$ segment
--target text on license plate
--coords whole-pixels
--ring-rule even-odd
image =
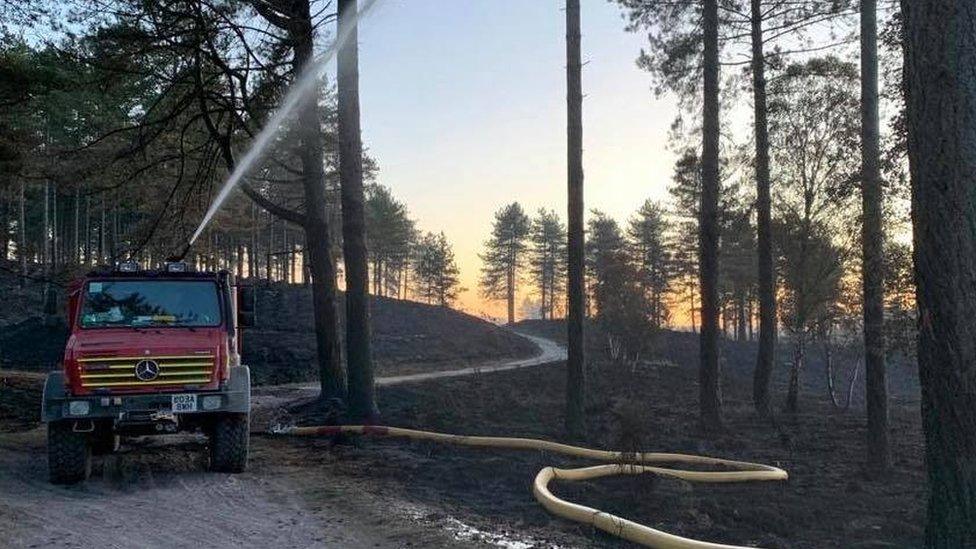
[[[172,412],[176,413],[187,412],[193,412],[197,411],[197,394],[179,394],[177,395],[172,395]]]

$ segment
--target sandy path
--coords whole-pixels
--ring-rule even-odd
[[[252,462],[248,473],[239,476],[203,473],[203,444],[200,438],[141,439],[118,454],[97,460],[92,480],[75,487],[52,486],[47,481],[44,430],[38,430],[0,436],[0,545],[7,547],[141,547],[179,548],[302,547],[380,548],[413,546],[468,547],[485,545],[458,538],[452,530],[389,513],[406,502],[367,499],[352,486],[337,485],[327,473],[280,460],[266,439],[252,438]],[[381,386],[523,368],[565,359],[565,351],[549,340],[527,336],[541,348],[536,357],[488,366],[383,378],[376,380]],[[310,505],[309,487],[321,488],[328,485],[330,498],[313,497]]]
[[[378,514],[359,508],[354,515],[340,498],[311,508],[296,488],[303,479],[303,470],[280,468],[261,456],[263,441],[255,440],[251,447],[257,459],[250,471],[239,476],[203,473],[203,442],[182,436],[179,443],[147,444],[125,449],[120,454],[100,460],[92,479],[82,485],[71,487],[52,486],[47,481],[43,430],[4,436],[0,443],[0,524],[4,547],[196,547],[400,547],[398,530],[403,530],[394,517],[377,521]],[[313,471],[303,481],[329,482]],[[455,545],[449,538],[438,542]]]
[[[376,386],[387,386],[474,375],[531,367],[566,360],[566,350],[554,341],[539,337],[518,333],[523,337],[532,341],[540,350],[539,354],[528,358],[497,364],[469,367],[453,370],[447,370],[376,378]],[[319,391],[318,383],[294,385],[293,388],[308,391]]]

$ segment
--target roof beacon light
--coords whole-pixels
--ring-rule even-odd
[[[165,268],[166,272],[175,273],[182,273],[188,271],[187,264],[182,261],[169,261],[165,263]]]
[[[120,272],[138,272],[141,268],[139,263],[134,260],[130,260],[119,263],[117,269]]]

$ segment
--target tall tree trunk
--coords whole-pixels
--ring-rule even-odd
[[[50,200],[50,209],[51,221],[50,225],[51,243],[51,249],[50,262],[53,268],[60,264],[60,217],[58,195],[58,186],[54,185],[51,189]]]
[[[45,180],[44,189],[43,224],[42,241],[41,239],[43,251],[42,259],[45,276],[49,274],[52,257],[51,249],[50,226],[50,182]]]
[[[788,413],[795,414],[798,410],[799,376],[804,364],[805,356],[805,336],[802,334],[798,334],[794,349],[794,358],[790,373],[787,396],[784,410]]]
[[[99,262],[107,262],[107,257],[106,253],[107,247],[106,222],[106,198],[104,192],[100,201],[101,210],[100,213],[99,234],[98,249],[99,259],[98,257]]]
[[[56,314],[56,300],[53,287],[51,283],[51,278],[53,270],[54,250],[54,242],[51,227],[51,207],[50,198],[52,193],[50,181],[45,181],[44,227],[43,244],[45,250],[44,255],[44,274],[45,278],[44,293],[44,311],[48,321]]]
[[[753,341],[755,339],[754,332],[753,321],[755,320],[756,314],[753,309],[753,305],[754,297],[750,295],[749,298],[749,341]]]
[[[242,242],[238,242],[236,249],[236,275],[238,279],[244,279],[244,247]]]
[[[322,399],[345,398],[345,377],[342,365],[340,348],[335,265],[330,254],[330,227],[327,216],[327,203],[323,148],[324,143],[318,108],[319,93],[315,93],[302,100],[298,114],[298,131],[301,140],[300,155],[303,176],[302,180],[306,206],[305,239],[309,245],[311,274],[313,279],[313,309],[316,337],[317,353]],[[297,2],[292,35],[294,54],[295,73],[300,75],[312,59],[314,31],[311,18],[308,0]]]
[[[755,409],[760,416],[767,417],[770,413],[770,383],[775,360],[775,352],[777,333],[775,278],[772,249],[771,216],[770,167],[764,47],[762,24],[762,0],[751,0],[751,32],[754,117],[755,169],[757,196],[757,236],[759,323],[759,347],[753,381],[753,400]]]
[[[258,234],[258,219],[257,206],[252,202],[251,209],[251,222],[250,239],[247,250],[248,262],[248,278],[253,279],[257,279],[257,256]]]
[[[514,266],[510,266],[507,273],[506,283],[507,287],[507,319],[509,325],[514,324],[515,318],[515,285]]]
[[[746,305],[747,297],[744,292],[740,292],[738,298],[738,306],[736,314],[737,324],[738,328],[736,337],[739,342],[746,341],[747,335],[747,315],[746,313],[747,309]]]
[[[547,316],[547,308],[546,304],[547,288],[548,283],[547,278],[546,269],[544,266],[543,269],[541,291],[540,316],[542,320],[546,320]]]
[[[71,256],[72,263],[76,264],[80,264],[80,213],[81,191],[81,186],[79,183],[76,187],[74,203],[74,217],[73,238]]]
[[[0,227],[2,227],[2,232],[0,244],[0,259],[7,261],[10,249],[10,205],[12,202],[12,189],[8,192],[0,192],[0,209],[2,209],[2,215],[0,215]]]
[[[19,282],[20,287],[24,287],[26,283],[28,272],[27,245],[26,216],[26,183],[24,179],[21,179],[19,189],[19,209],[18,226],[19,230],[18,255],[21,265],[21,277]]]
[[[719,180],[719,97],[718,10],[717,0],[704,0],[703,23],[704,52],[703,61],[703,141],[701,197],[699,231],[700,247],[700,277],[702,313],[700,342],[699,397],[701,425],[707,429],[715,429],[721,426],[721,403],[718,341],[719,337],[718,252],[719,226],[718,218]]]
[[[364,206],[362,151],[360,120],[358,51],[358,0],[338,0],[338,35],[341,41],[337,61],[337,84],[339,151],[339,174],[342,212],[343,247],[346,287],[346,334],[349,405],[350,415],[357,418],[375,418],[379,413],[375,399],[374,376],[371,352],[369,306],[369,275]]]
[[[913,204],[915,272],[919,315],[918,354],[929,486],[926,547],[976,547],[976,350],[976,198],[972,188],[976,179],[976,110],[976,0],[945,2],[903,0],[901,5],[905,30],[905,81],[908,139]]]
[[[89,266],[92,265],[91,228],[91,196],[86,190],[85,205],[85,231],[84,254],[85,264]]]
[[[582,120],[580,0],[566,0],[566,65],[567,83],[568,243],[568,307],[567,330],[568,343],[566,408],[565,425],[567,435],[572,439],[585,439],[585,405],[586,393],[584,337],[585,295],[583,201]]]
[[[268,235],[266,257],[266,277],[269,283],[273,281],[273,258],[274,232],[274,218],[269,212]]]
[[[120,258],[120,245],[119,216],[119,203],[118,192],[114,192],[113,195],[112,207],[110,219],[111,237],[110,254],[110,258],[113,264]]]
[[[884,473],[889,467],[888,421],[884,331],[884,267],[881,178],[880,174],[878,68],[876,6],[877,0],[862,0],[860,17],[861,31],[861,70],[862,222],[862,264],[864,304],[863,308],[866,376],[867,430],[868,445],[867,458],[869,467],[877,473]]]

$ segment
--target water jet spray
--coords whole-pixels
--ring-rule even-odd
[[[315,92],[320,77],[324,69],[348,38],[349,32],[337,32],[335,40],[319,57],[308,64],[286,93],[280,106],[256,136],[242,158],[237,163],[182,252],[177,256],[177,260],[182,260],[203,231],[242,179],[265,154],[284,123],[308,94]],[[355,16],[357,25],[379,0],[365,0]]]

